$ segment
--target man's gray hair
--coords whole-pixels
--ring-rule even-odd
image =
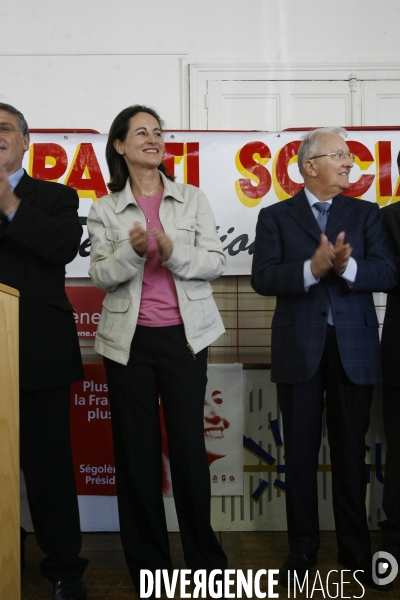
[[[344,128],[340,127],[324,127],[322,128],[318,128],[308,132],[303,137],[298,153],[298,166],[301,174],[304,178],[304,171],[303,166],[305,161],[309,159],[317,153],[318,142],[317,141],[318,136],[322,134],[328,134],[332,133],[338,135],[345,140],[348,134]]]
[[[29,132],[29,128],[27,123],[22,113],[15,108],[11,105],[4,103],[0,102],[0,109],[8,112],[16,116],[18,123],[19,130],[21,131],[21,138],[30,133]]]

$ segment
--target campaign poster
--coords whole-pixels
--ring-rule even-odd
[[[111,417],[108,394],[108,387],[103,364],[85,364],[85,380],[73,383],[71,390],[71,436],[78,495],[116,495],[115,478],[115,469],[112,444]],[[204,414],[204,436],[210,471],[212,495],[243,495],[243,433],[242,410],[242,364],[231,365],[209,365]],[[162,412],[162,402],[160,399],[160,417],[162,437],[163,489],[164,496],[173,496],[173,491],[169,463],[167,437]]]

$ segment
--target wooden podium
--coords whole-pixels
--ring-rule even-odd
[[[19,342],[19,292],[13,288],[0,284],[0,598],[6,600],[20,600],[20,473],[19,450],[19,356],[18,352]]]

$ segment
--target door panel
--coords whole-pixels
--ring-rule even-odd
[[[282,81],[208,80],[208,129],[249,130],[253,129],[278,131],[290,127],[310,127],[351,124],[351,94],[348,81]]]
[[[374,126],[391,126],[400,125],[400,80],[381,81],[363,81],[363,124]]]

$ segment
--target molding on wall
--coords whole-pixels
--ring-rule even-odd
[[[356,59],[344,61],[324,61],[308,60],[292,62],[284,61],[258,62],[228,59],[215,61],[213,60],[208,61],[203,58],[185,57],[185,60],[192,69],[211,71],[223,71],[227,72],[236,71],[252,72],[257,71],[263,72],[268,71],[288,71],[292,70],[296,72],[300,70],[311,71],[317,70],[328,71],[336,70],[339,71],[352,71],[356,69],[365,70],[383,70],[396,71],[400,72],[400,60],[386,61],[377,61],[374,59],[361,61]]]
[[[90,51],[82,50],[84,51],[68,52],[24,52],[20,53],[14,52],[0,52],[0,57],[39,57],[43,56],[50,57],[85,56],[162,56],[176,56],[180,57],[188,55],[186,52],[153,52],[139,51],[141,52],[119,51]]]

